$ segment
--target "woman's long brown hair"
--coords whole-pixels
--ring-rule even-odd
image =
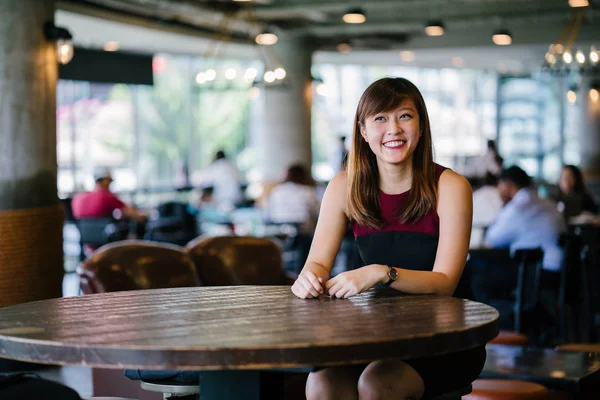
[[[405,223],[413,223],[436,207],[437,198],[435,166],[433,162],[433,150],[429,118],[423,97],[415,85],[403,78],[383,78],[371,84],[362,95],[358,105],[354,121],[352,145],[349,152],[347,177],[348,181],[347,203],[349,218],[358,224],[380,230],[384,226],[379,200],[379,189],[380,181],[376,157],[360,133],[366,119],[380,112],[386,112],[396,109],[404,102],[412,101],[419,115],[420,129],[421,136],[412,157],[412,182],[408,201],[403,209],[397,210],[399,218]]]

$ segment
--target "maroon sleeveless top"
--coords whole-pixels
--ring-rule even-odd
[[[400,268],[427,271],[432,271],[435,261],[439,238],[439,217],[436,209],[432,209],[425,215],[413,223],[403,223],[398,217],[398,210],[405,206],[409,198],[410,190],[399,194],[387,194],[380,191],[380,203],[381,215],[385,225],[380,229],[375,229],[353,222],[353,229],[358,249],[364,265],[377,264],[389,265]],[[456,291],[455,296],[466,298],[472,298],[471,291],[461,281]],[[438,181],[442,173],[446,168],[436,164],[436,181]]]

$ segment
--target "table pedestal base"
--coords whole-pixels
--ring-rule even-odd
[[[200,400],[235,400],[239,399],[248,400],[260,400],[261,386],[260,371],[252,370],[239,370],[235,371],[203,371],[199,373],[200,383]]]

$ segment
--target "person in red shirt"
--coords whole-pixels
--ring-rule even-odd
[[[115,194],[110,191],[110,185],[113,180],[109,169],[103,168],[95,171],[94,175],[96,184],[95,189],[91,192],[83,192],[75,195],[72,201],[72,207],[73,215],[76,219],[85,218],[112,218],[115,210],[119,210],[123,216],[139,220],[146,218],[133,207],[128,206],[119,199]]]

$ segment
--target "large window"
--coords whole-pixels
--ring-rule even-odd
[[[577,164],[579,162],[577,120],[578,105],[567,102],[568,79],[541,73],[537,73],[530,76],[520,77],[500,77],[499,82],[499,95],[498,99],[499,117],[499,149],[507,165],[518,164],[533,177],[551,182],[557,182],[561,167],[564,162]]]
[[[93,172],[96,167],[110,167],[115,178],[114,191],[127,191],[141,188],[176,187],[190,183],[201,184],[202,172],[210,163],[215,152],[222,148],[234,160],[240,158],[240,167],[246,171],[252,164],[245,155],[249,128],[248,119],[253,103],[251,99],[251,84],[243,75],[248,68],[258,68],[257,62],[233,60],[208,61],[198,57],[180,57],[161,54],[154,58],[154,86],[107,84],[61,80],[58,85],[58,100],[57,123],[59,172],[58,179],[59,194],[64,195],[93,188]],[[216,70],[216,78],[208,82],[196,79],[198,73],[209,68]],[[223,72],[228,69],[235,71],[235,78],[230,71],[228,80]]]

